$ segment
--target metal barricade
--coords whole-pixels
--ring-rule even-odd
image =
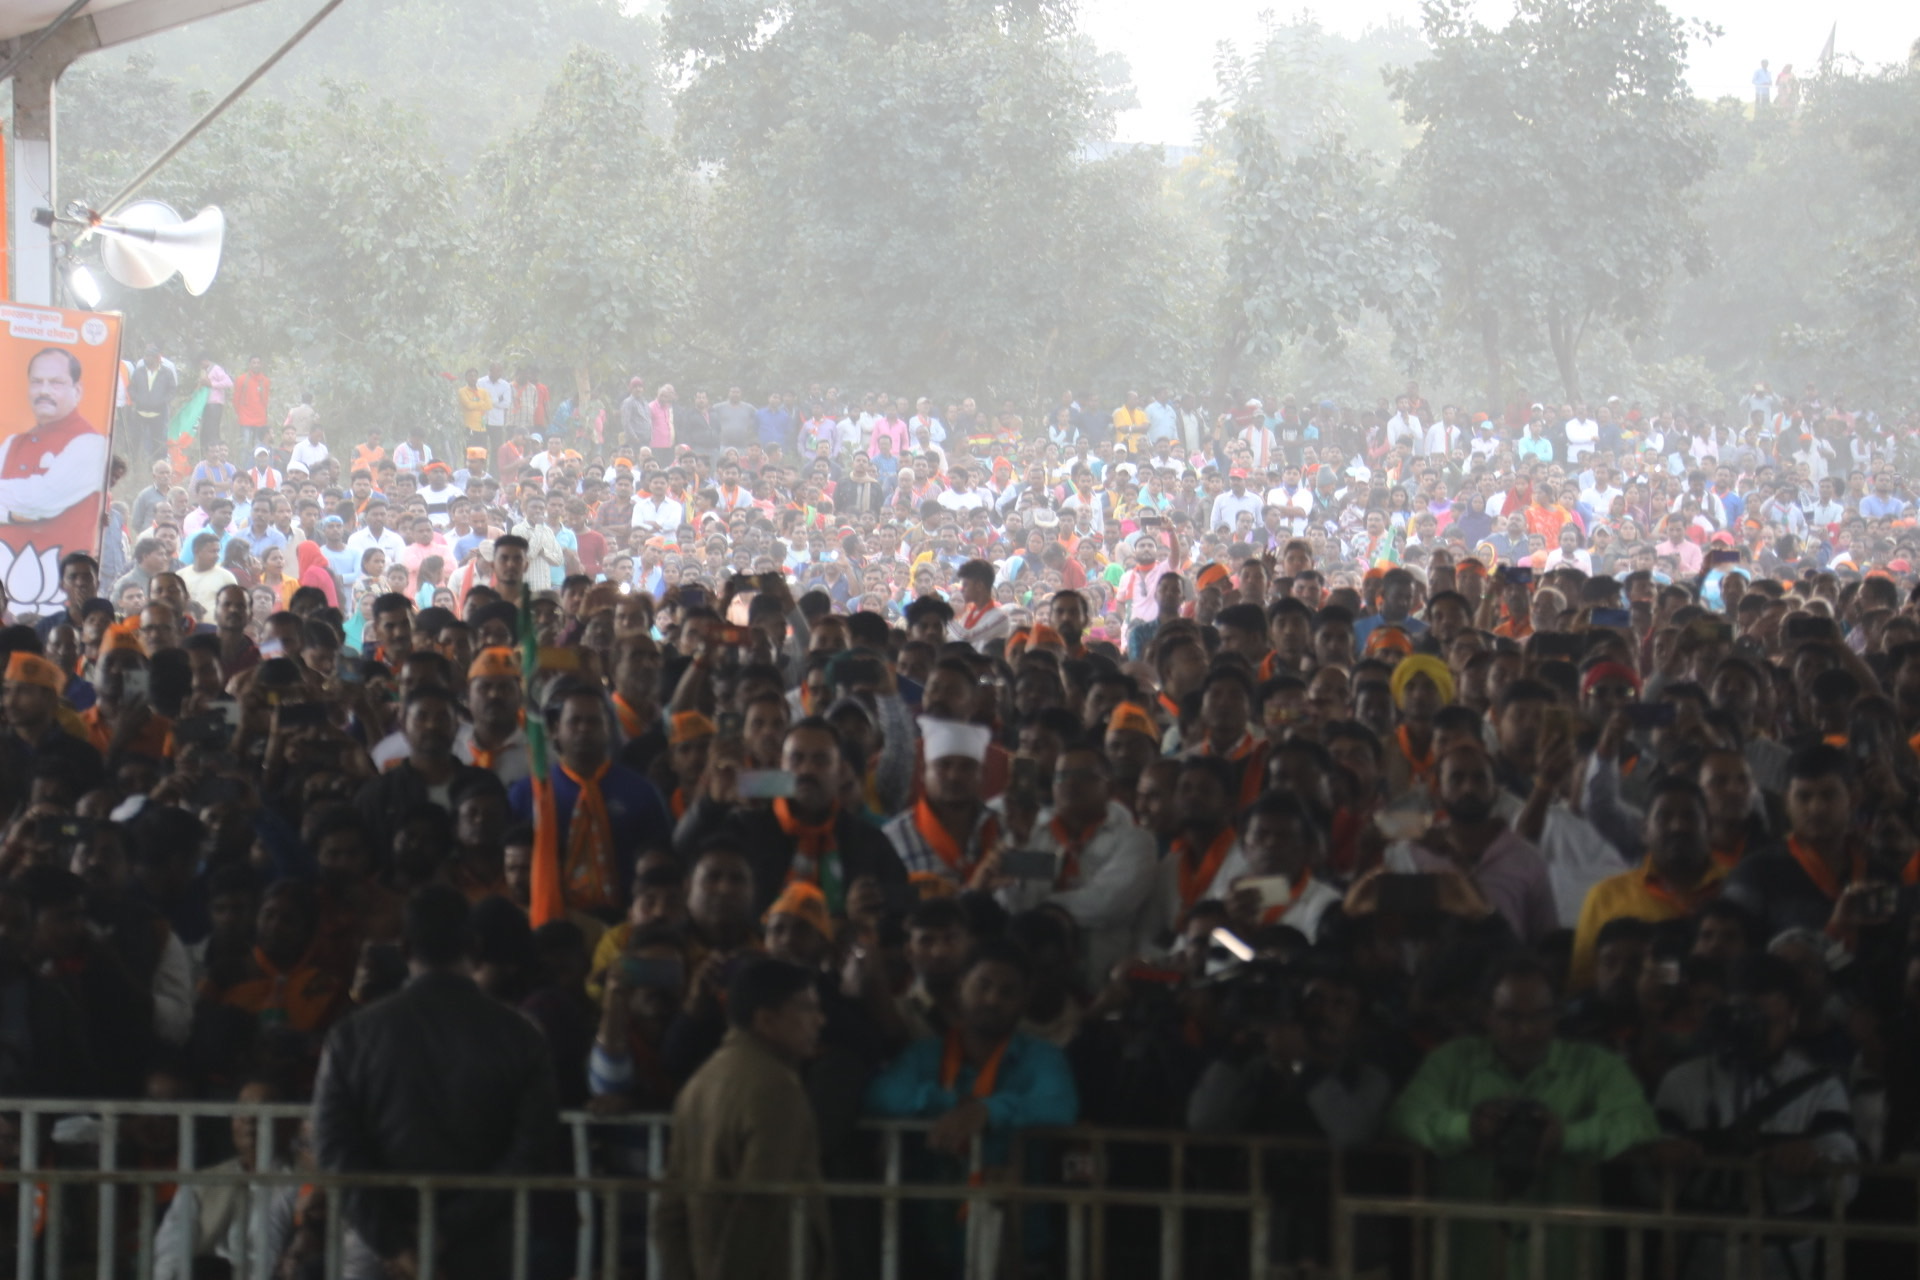
[[[241,1253],[261,1247],[273,1197],[289,1188],[410,1190],[419,1198],[418,1251],[430,1258],[444,1230],[433,1195],[447,1191],[491,1191],[510,1204],[514,1277],[526,1275],[536,1196],[570,1197],[574,1212],[572,1250],[576,1276],[662,1275],[656,1232],[663,1193],[753,1194],[787,1198],[795,1225],[804,1223],[808,1201],[877,1201],[880,1270],[886,1280],[906,1274],[906,1206],[922,1202],[964,1203],[969,1224],[1003,1213],[1019,1248],[1017,1207],[1054,1206],[1066,1233],[1060,1251],[1065,1280],[1107,1277],[1107,1215],[1118,1210],[1152,1216],[1159,1227],[1157,1272],[1165,1280],[1182,1275],[1189,1214],[1224,1212],[1244,1224],[1245,1254],[1255,1280],[1268,1276],[1273,1214],[1284,1206],[1263,1174],[1268,1157],[1325,1168],[1333,1271],[1354,1277],[1357,1223],[1370,1219],[1405,1224],[1412,1280],[1447,1280],[1447,1238],[1455,1224],[1503,1223],[1531,1228],[1528,1276],[1544,1274],[1546,1228],[1615,1234],[1622,1243],[1611,1274],[1675,1280],[1673,1240],[1690,1232],[1749,1242],[1783,1230],[1762,1208],[1759,1165],[1724,1160],[1692,1165],[1744,1177],[1750,1193],[1745,1213],[1692,1213],[1680,1200],[1677,1171],[1664,1167],[1646,1209],[1594,1204],[1514,1205],[1431,1198],[1427,1160],[1411,1147],[1378,1146],[1351,1152],[1308,1139],[1144,1129],[1032,1129],[1015,1135],[1011,1168],[1017,1175],[1038,1143],[1073,1152],[1054,1179],[915,1181],[909,1137],[930,1127],[923,1121],[870,1122],[878,1180],[762,1185],[675,1186],[666,1181],[669,1115],[562,1113],[570,1167],[565,1175],[522,1178],[327,1174],[290,1168],[282,1128],[309,1118],[306,1105],[0,1100],[0,1119],[19,1118],[17,1167],[0,1170],[0,1186],[16,1194],[14,1277],[68,1280],[86,1265],[99,1280],[155,1276],[163,1188],[230,1189],[242,1199]],[[1920,1228],[1911,1212],[1893,1221],[1854,1221],[1837,1193],[1821,1219],[1794,1218],[1791,1230],[1826,1242],[1822,1280],[1845,1280],[1848,1245],[1879,1241],[1911,1249],[1920,1267]],[[240,1117],[255,1120],[256,1169],[202,1168],[201,1124]],[[1348,1179],[1356,1154],[1407,1159],[1406,1196],[1356,1194]],[[1111,1152],[1131,1145],[1164,1149],[1166,1176],[1150,1185],[1115,1186],[1108,1175]],[[1232,1152],[1244,1174],[1225,1189],[1196,1187],[1192,1168],[1208,1150]],[[341,1277],[349,1249],[343,1216],[328,1199],[324,1275]],[[1905,1201],[1920,1205],[1920,1166],[1869,1166],[1835,1172],[1900,1181]],[[172,1127],[171,1159],[161,1168],[127,1139],[133,1126],[151,1147],[154,1122]],[[1590,1280],[1593,1254],[1583,1249],[1577,1273],[1554,1280]],[[991,1244],[966,1231],[969,1266]],[[976,1142],[966,1172],[979,1175],[982,1152]],[[235,1275],[249,1274],[245,1256],[235,1259]]]

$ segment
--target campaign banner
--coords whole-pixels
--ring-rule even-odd
[[[110,437],[119,372],[120,316],[0,302],[0,582],[15,613],[45,613],[64,603],[58,562],[69,552],[99,553],[110,460]]]

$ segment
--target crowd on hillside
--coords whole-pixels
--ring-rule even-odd
[[[813,1201],[802,1221],[725,1183],[874,1177],[863,1118],[932,1120],[908,1172],[964,1182],[976,1139],[990,1177],[1013,1176],[1014,1133],[1075,1124],[1306,1136],[1340,1148],[1398,1139],[1430,1152],[1442,1195],[1553,1201],[1573,1196],[1582,1165],[1629,1155],[1679,1170],[1685,1207],[1745,1214],[1746,1181],[1703,1171],[1707,1155],[1760,1160],[1768,1213],[1887,1212],[1846,1168],[1920,1153],[1920,633],[1913,520],[1920,423],[1761,386],[1723,410],[1517,401],[1489,415],[1405,393],[1369,407],[1251,395],[1064,395],[1045,413],[823,387],[751,400],[632,381],[618,404],[561,400],[530,370],[456,378],[447,425],[338,423],[309,395],[288,406],[259,360],[241,376],[148,352],[131,372],[116,445],[145,484],[111,505],[100,555],[65,558],[63,608],[0,629],[0,791],[0,1096],[315,1099],[308,1131],[277,1151],[297,1168],[530,1172],[556,1167],[556,1108],[674,1113],[669,1175],[709,1190],[663,1197],[655,1222],[669,1275],[707,1277],[871,1274],[877,1221],[857,1206]],[[318,1275],[329,1203],[310,1188],[278,1196],[264,1229],[231,1199],[181,1190],[158,1228],[165,1258],[250,1259],[247,1276]],[[958,1275],[966,1237],[1009,1269],[1056,1275],[1064,1245],[1055,1219],[919,1202],[905,1211],[911,1275]],[[1325,1161],[1276,1169],[1275,1261],[1327,1261]],[[412,1200],[349,1199],[350,1275],[414,1275]],[[439,1235],[447,1275],[506,1274],[511,1216],[450,1196]],[[1455,1230],[1453,1268],[1528,1264],[1525,1234]],[[1811,1278],[1830,1264],[1811,1229],[1759,1242],[1766,1273]],[[1189,1275],[1246,1269],[1244,1236],[1204,1231],[1183,1241]],[[1115,1276],[1157,1261],[1150,1214],[1115,1214]],[[197,383],[243,413],[204,415],[192,440],[153,430]],[[1690,1276],[1744,1266],[1711,1237],[1683,1238],[1675,1265]],[[258,1132],[236,1125],[230,1158],[251,1168]],[[644,1151],[613,1149],[610,1168],[644,1171]],[[534,1235],[570,1243],[570,1209]],[[534,906],[550,869],[564,909]],[[178,1154],[147,1131],[147,1168]],[[1553,1235],[1556,1268],[1586,1244]],[[546,750],[553,814],[532,773]]]

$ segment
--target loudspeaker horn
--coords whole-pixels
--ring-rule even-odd
[[[171,207],[159,201],[141,201],[128,205],[110,222],[100,222],[91,231],[102,238],[102,261],[111,276],[131,288],[151,288],[163,283],[178,271],[189,294],[200,296],[211,286],[220,262],[225,226],[224,213],[216,206],[207,207],[189,221],[183,221]]]

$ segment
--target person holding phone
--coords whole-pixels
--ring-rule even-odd
[[[1083,941],[1084,973],[1101,976],[1132,953],[1139,911],[1152,891],[1158,851],[1152,834],[1136,825],[1127,808],[1111,799],[1112,767],[1104,753],[1095,745],[1074,745],[1062,752],[1054,768],[1049,806],[1041,810],[1026,844],[1029,852],[1045,856],[1049,877],[1009,875],[998,850],[988,856],[997,899],[1012,913],[1051,903],[1074,917]]]
[[[738,739],[723,734],[714,741],[700,792],[675,829],[673,846],[683,859],[694,855],[714,838],[723,838],[746,853],[753,870],[755,911],[764,912],[792,879],[818,885],[834,918],[864,917],[908,903],[907,873],[888,838],[839,804],[847,764],[839,733],[824,718],[810,717],[788,726],[780,742],[779,771],[789,776],[788,794],[767,805],[742,805],[738,787],[745,764],[744,748]]]

